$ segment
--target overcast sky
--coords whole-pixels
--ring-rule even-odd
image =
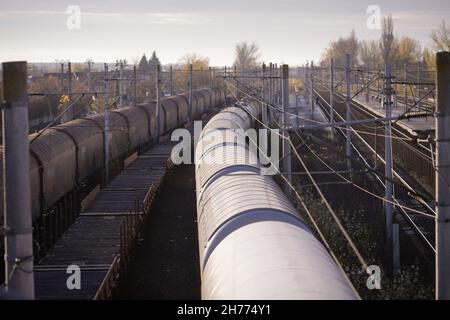
[[[394,18],[396,34],[413,36],[424,45],[429,45],[429,33],[444,19],[450,24],[450,0],[244,0],[110,0],[106,1],[90,0],[13,0],[0,0],[0,61],[15,60],[25,60],[38,62],[47,61],[52,62],[56,59],[68,59],[72,61],[84,61],[91,57],[95,62],[112,61],[119,58],[131,61],[144,53],[150,54],[155,49],[163,64],[177,61],[187,53],[193,52],[210,57],[212,65],[232,64],[235,43],[241,41],[257,42],[261,50],[261,60],[294,64],[301,64],[310,59],[318,60],[323,50],[331,40],[347,35],[354,29],[360,39],[378,39],[381,31],[367,29],[366,22],[369,16],[366,11],[369,5],[378,5],[382,14],[391,13]],[[81,29],[67,29],[67,9],[71,4],[81,8]]]

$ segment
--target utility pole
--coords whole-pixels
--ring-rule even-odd
[[[265,78],[266,76],[266,67],[265,63],[263,63],[262,68],[262,102],[263,100],[262,107],[262,121],[264,125],[268,125],[267,116],[267,87],[266,89],[267,82]]]
[[[447,184],[450,179],[450,96],[450,52],[438,52],[436,56],[436,156],[436,260],[436,299],[443,300],[450,300],[450,192]]]
[[[135,64],[133,67],[133,84],[134,82],[133,91],[133,97],[134,105],[136,108],[137,104],[137,69]]]
[[[24,299],[34,299],[35,295],[34,290],[32,221],[30,199],[29,161],[28,118],[27,71],[27,62],[21,61],[3,63],[3,92],[5,103],[2,114],[3,120],[3,130],[4,161],[3,165],[4,201],[5,253],[5,286],[9,294],[18,295]]]
[[[330,124],[333,125],[334,123],[334,60],[335,59],[331,58],[330,63],[330,108]],[[334,134],[334,128],[332,125],[332,131]]]
[[[393,186],[392,179],[393,181],[392,166],[392,135],[391,121],[386,121],[385,124],[385,178],[386,191],[385,196],[386,200],[385,205],[386,231],[386,235],[389,251],[395,247],[399,240],[393,238]],[[385,98],[384,102],[385,110],[385,115],[387,118],[391,118],[392,100],[392,94],[391,87],[392,73],[391,65],[385,65]],[[397,270],[398,261],[396,261],[395,252],[393,249],[392,261],[393,271]]]
[[[171,64],[169,74],[169,82],[170,80],[169,84],[170,96],[173,96],[173,67]]]
[[[160,72],[160,68],[161,68],[159,64],[157,64],[156,69],[156,75],[155,79],[156,87],[156,135],[157,133],[156,140],[157,145],[159,142],[160,131],[161,123],[160,119],[161,99],[161,93]]]
[[[350,54],[346,54],[345,81],[346,79],[346,120],[347,124],[351,119],[351,68],[350,70],[351,62],[351,58]],[[347,167],[348,171],[352,171],[351,157],[352,153],[351,144],[351,126],[348,124],[346,126],[346,147]]]
[[[104,116],[104,158],[105,164],[104,162],[105,170],[105,187],[109,181],[109,157],[110,159],[109,150],[110,152],[109,143],[109,89],[108,70],[108,66],[106,62],[104,65],[104,89],[105,93]]]
[[[119,106],[122,107],[123,107],[124,86],[123,85],[123,63],[121,60],[120,64],[119,75]]]
[[[282,122],[282,129],[284,129],[288,124],[289,117],[287,113],[289,106],[289,65],[285,64],[281,66],[281,77],[282,81],[281,84],[282,102],[283,114],[281,118]],[[293,182],[292,181],[291,174],[291,156],[289,139],[289,132],[285,131],[285,139],[283,139],[283,170],[289,183]],[[285,192],[290,196],[291,190],[289,185],[285,185]]]
[[[189,122],[192,123],[193,119],[192,107],[193,93],[192,86],[193,88],[193,66],[191,63],[189,66],[189,70],[188,89],[188,93],[189,111]]]

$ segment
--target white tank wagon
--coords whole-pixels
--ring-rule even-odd
[[[201,134],[196,149],[196,179],[199,244],[203,299],[357,299],[355,292],[326,250],[310,231],[294,207],[271,177],[260,174],[261,166],[242,138],[242,133],[229,129],[241,129],[246,130],[252,127],[253,117],[258,117],[260,112],[259,108],[240,103],[222,111],[210,120]],[[222,135],[223,140],[210,138]]]

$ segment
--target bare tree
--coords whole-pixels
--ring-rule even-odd
[[[236,44],[235,49],[235,57],[234,64],[238,70],[248,70],[256,68],[258,64],[259,52],[259,47],[254,43],[241,42]]]
[[[400,39],[395,49],[395,59],[398,64],[403,65],[406,63],[410,64],[417,63],[422,57],[422,50],[420,42],[412,38],[403,35]]]
[[[431,38],[433,42],[432,48],[436,51],[450,51],[450,30],[446,25],[445,21],[442,21],[442,22],[438,29],[432,30],[431,34]]]
[[[200,88],[202,84],[206,84],[208,77],[208,73],[205,71],[209,69],[210,60],[208,57],[204,57],[194,52],[193,53],[187,54],[180,59],[179,62],[182,67],[183,72],[177,75],[175,82],[179,88],[185,88],[188,81],[189,74],[185,71],[189,70],[189,67],[192,63],[193,71],[193,88]]]
[[[331,42],[329,46],[326,50],[322,57],[322,64],[327,65],[329,62],[330,58],[333,58],[336,66],[341,67],[345,66],[345,60],[346,54],[350,54],[352,57],[352,64],[354,65],[357,59],[359,47],[359,43],[356,34],[353,29],[351,33],[347,38],[340,38],[336,41]]]
[[[359,50],[359,58],[361,63],[365,66],[371,68],[375,67],[380,64],[382,63],[382,61],[380,49],[378,42],[374,40],[365,40],[360,43]]]
[[[393,20],[391,15],[388,16],[384,18],[383,17],[382,26],[382,33],[380,41],[380,48],[381,50],[384,63],[387,64],[391,62],[392,57],[393,53],[393,49],[395,45],[394,32],[394,25]]]
[[[358,53],[359,49],[359,43],[356,34],[355,30],[353,29],[351,32],[350,36],[345,40],[345,44],[346,54],[350,54],[352,56],[353,64],[354,65],[357,60]]]
[[[432,30],[430,37],[431,37],[432,43],[431,48],[424,48],[423,53],[423,57],[426,63],[428,68],[435,71],[435,58],[436,52],[441,51],[450,51],[450,28],[446,24],[444,20],[440,25],[437,29]]]

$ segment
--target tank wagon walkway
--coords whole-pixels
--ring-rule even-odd
[[[168,142],[156,146],[147,152],[138,157],[130,164],[101,191],[95,201],[76,219],[74,223],[35,268],[36,295],[38,299],[101,299],[110,297],[113,286],[118,276],[124,269],[128,262],[130,250],[139,239],[138,231],[146,215],[150,214],[150,207],[167,173],[173,166],[169,156],[175,143]],[[68,279],[74,271],[68,272],[68,267],[72,265],[80,268],[81,288],[68,289],[68,283],[76,283]]]

